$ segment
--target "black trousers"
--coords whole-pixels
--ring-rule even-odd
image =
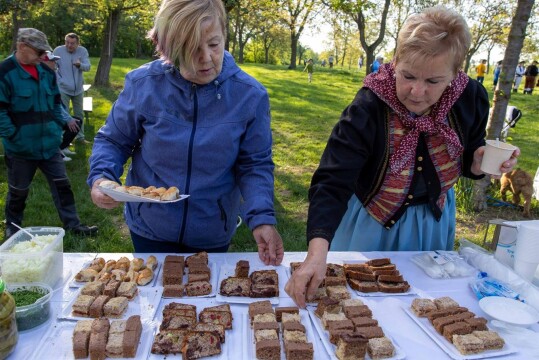
[[[75,138],[79,131],[75,132],[72,132],[66,124],[64,127],[64,131],[63,135],[62,142],[60,145],[60,149],[62,150],[68,147],[70,144]],[[82,129],[83,120],[82,119],[74,118],[76,121],[80,129]]]
[[[30,186],[38,167],[45,176],[49,185],[54,203],[57,209],[60,218],[65,228],[69,229],[77,226],[81,223],[76,210],[74,197],[66,171],[65,165],[59,150],[51,159],[31,160],[8,155],[4,157],[8,172],[8,193],[6,199],[5,211],[6,221],[6,228],[12,223],[21,226],[27,198],[29,194]]]

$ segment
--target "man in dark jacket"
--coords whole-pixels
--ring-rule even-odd
[[[37,169],[41,169],[49,184],[55,205],[65,228],[76,234],[85,235],[94,235],[98,227],[82,225],[76,211],[74,198],[59,147],[65,122],[61,114],[61,99],[54,72],[40,63],[46,51],[51,50],[45,34],[34,28],[21,28],[18,33],[17,44],[15,53],[0,63],[0,137],[2,137],[8,174],[8,191],[5,208],[6,222],[6,239],[18,231],[14,225],[21,226],[26,201],[31,183]]]

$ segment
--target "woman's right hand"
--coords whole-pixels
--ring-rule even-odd
[[[300,308],[305,308],[306,302],[314,297],[319,286],[325,277],[327,264],[326,263],[329,246],[328,241],[322,238],[315,238],[309,241],[308,255],[300,267],[295,270],[285,287],[287,293]]]
[[[101,191],[98,186],[102,181],[109,180],[105,178],[100,178],[94,182],[91,191],[91,196],[93,203],[97,206],[101,208],[108,209],[112,209],[118,206],[120,203],[116,201]]]

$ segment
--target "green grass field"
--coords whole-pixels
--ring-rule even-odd
[[[277,66],[248,64],[241,67],[255,77],[268,89],[271,101],[275,170],[275,204],[278,215],[278,229],[283,237],[286,251],[306,250],[305,231],[308,204],[307,192],[312,174],[316,167],[329,135],[341,112],[353,98],[360,86],[364,74],[353,71],[315,67],[312,84],[307,83],[307,74],[300,69],[293,71]],[[66,165],[75,195],[78,210],[83,223],[101,227],[98,236],[94,238],[82,238],[66,233],[64,247],[66,252],[129,252],[133,250],[120,208],[110,211],[97,208],[91,201],[88,188],[85,182],[88,171],[88,158],[91,152],[91,146],[77,143],[74,148],[77,154]],[[523,110],[524,116],[515,129],[511,129],[509,141],[521,148],[520,166],[533,175],[539,163],[539,141],[537,137],[539,125],[539,105],[537,94],[531,95],[512,94],[511,103]],[[87,95],[93,97],[93,111],[85,128],[86,137],[90,140],[104,122],[113,102],[122,88],[125,74],[146,61],[129,59],[115,59],[111,72],[111,88],[91,88]],[[61,226],[44,177],[38,172],[31,189],[25,213],[24,226]],[[459,228],[458,238],[465,237],[477,242],[482,239],[484,224],[474,222],[475,215],[459,209],[458,222],[466,225]],[[250,232],[243,224],[235,235],[230,251],[254,251],[256,247]],[[7,186],[5,166],[0,166],[0,205],[3,210]],[[85,75],[86,83],[92,83],[98,60],[92,59],[93,69]],[[486,77],[485,86],[491,91],[492,78]],[[534,200],[532,212],[537,215],[537,204]],[[509,210],[503,210],[502,215]]]

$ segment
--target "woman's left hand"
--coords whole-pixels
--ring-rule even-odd
[[[265,265],[278,265],[282,262],[284,255],[284,250],[282,238],[273,225],[260,225],[253,230],[253,235],[257,244],[259,256]]]
[[[486,174],[480,169],[485,149],[485,145],[477,149],[474,153],[472,166],[470,171],[474,174],[477,175]],[[513,170],[517,163],[517,159],[520,155],[520,149],[517,147],[512,154],[510,159],[502,163],[500,170],[501,173],[507,173]],[[496,179],[500,179],[502,175],[487,174],[492,178]]]

